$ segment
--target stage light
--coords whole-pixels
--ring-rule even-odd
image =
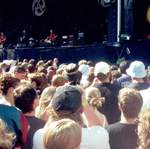
[[[150,24],[150,5],[147,10],[147,20]]]

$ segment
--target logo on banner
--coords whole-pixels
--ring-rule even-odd
[[[98,0],[98,2],[101,6],[105,7],[109,7],[110,6],[117,1],[115,0]]]
[[[35,16],[42,16],[44,13],[46,9],[46,5],[45,0],[33,0],[32,7],[32,11]]]

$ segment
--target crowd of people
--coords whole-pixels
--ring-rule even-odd
[[[0,132],[0,148],[3,149],[150,149],[150,76],[150,67],[145,65],[142,61],[137,60],[130,62],[125,60],[115,65],[104,61],[100,61],[96,63],[88,60],[81,60],[77,63],[60,63],[57,57],[52,60],[42,60],[36,61],[34,58],[29,60],[25,59],[21,61],[9,60],[5,60],[0,63]]]

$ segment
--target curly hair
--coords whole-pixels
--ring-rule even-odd
[[[5,124],[1,118],[0,120],[0,149],[11,149],[13,146],[13,142],[15,138],[15,135],[13,133],[9,133],[6,128]]]
[[[145,109],[140,113],[139,120],[138,130],[139,144],[140,149],[150,149],[150,108],[147,108]]]
[[[31,83],[35,82],[36,84],[36,85],[35,89],[40,91],[41,94],[45,87],[46,88],[48,85],[48,81],[45,74],[44,73],[40,73],[36,72],[38,73],[33,73],[28,76],[30,81],[31,81]]]
[[[105,101],[105,98],[103,97],[101,97],[101,92],[95,87],[88,87],[85,91],[85,96],[87,101],[89,105],[93,106],[95,108],[99,109]]]
[[[19,79],[18,79],[14,77],[10,74],[5,74],[1,76],[0,79],[0,90],[2,94],[3,95],[7,95],[9,88],[11,87],[15,88],[19,82]]]

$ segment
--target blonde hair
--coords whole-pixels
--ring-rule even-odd
[[[54,75],[51,81],[51,84],[56,87],[62,86],[67,82],[67,78],[66,80],[65,77],[59,74],[55,75]]]
[[[13,145],[13,142],[15,138],[15,135],[13,133],[9,133],[6,128],[5,124],[1,118],[0,121],[0,148],[3,149],[12,149]]]
[[[119,98],[119,105],[123,113],[126,118],[136,118],[138,115],[141,109],[143,102],[142,96],[140,95],[139,91],[131,88],[124,88],[120,90],[119,93],[118,100]]]
[[[48,106],[46,110],[48,117],[48,121],[45,126],[50,125],[48,124],[54,121],[61,120],[59,119],[64,119],[68,118],[75,121],[76,122],[81,126],[83,127],[85,126],[81,115],[81,111],[79,110],[73,113],[72,112],[64,111],[60,111],[56,112],[52,107]]]
[[[138,132],[139,142],[140,149],[150,149],[150,108],[147,108],[145,109],[140,113],[139,120]]]
[[[105,100],[105,98],[103,97],[101,97],[101,93],[100,93],[99,89],[98,89],[95,87],[88,87],[85,91],[85,97],[89,105],[93,106],[95,108],[100,108],[104,102]]]
[[[36,109],[36,114],[35,112],[36,117],[37,117],[46,121],[47,120],[46,109],[50,102],[55,92],[56,88],[52,86],[50,87],[48,87],[44,89],[42,93],[39,101],[39,105]]]
[[[63,120],[56,121],[50,124],[45,130],[45,132],[43,138],[44,145],[45,149],[51,149],[49,148],[56,149],[63,149],[61,148],[68,149],[72,149],[79,146],[81,141],[81,128],[77,123],[72,120],[68,119],[61,119]]]

